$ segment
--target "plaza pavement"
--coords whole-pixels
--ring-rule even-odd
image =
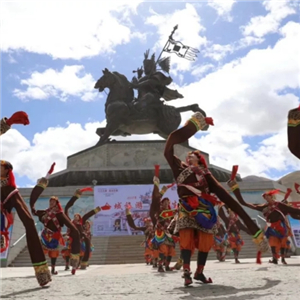
[[[57,268],[59,274],[54,276],[49,288],[42,288],[38,287],[34,274],[33,268],[1,268],[1,299],[44,300],[114,300],[171,300],[175,299],[188,300],[202,299],[207,300],[219,299],[242,300],[254,299],[271,300],[300,300],[300,256],[287,259],[288,265],[272,265],[268,263],[268,259],[263,259],[263,265],[256,265],[253,259],[243,259],[240,264],[234,264],[232,259],[222,263],[215,261],[208,261],[205,271],[206,276],[212,278],[214,283],[205,285],[194,282],[192,286],[185,288],[181,277],[182,271],[175,271],[171,273],[159,273],[150,267],[141,264],[129,265],[92,265],[86,271],[78,270],[75,276],[71,275],[69,271],[64,271],[62,266]],[[194,272],[196,265],[194,261],[192,265]]]

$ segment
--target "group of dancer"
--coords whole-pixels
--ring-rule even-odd
[[[150,210],[150,217],[145,223],[145,227],[136,227],[127,207],[127,220],[130,226],[145,233],[145,244],[149,251],[145,252],[148,263],[152,262],[159,272],[171,271],[170,263],[175,254],[176,243],[180,248],[180,255],[178,267],[183,266],[183,277],[185,286],[192,284],[193,279],[205,283],[211,283],[213,279],[205,277],[204,270],[209,251],[213,248],[217,249],[220,260],[224,259],[224,253],[222,249],[217,247],[217,240],[223,241],[226,234],[230,245],[234,252],[236,262],[238,262],[238,255],[243,243],[240,234],[240,229],[252,236],[257,248],[257,263],[261,263],[260,256],[271,248],[273,256],[272,262],[277,263],[280,251],[282,257],[290,230],[287,222],[286,215],[300,220],[300,210],[292,207],[283,202],[277,202],[275,196],[278,191],[270,191],[263,194],[266,204],[256,205],[245,202],[240,192],[239,187],[235,179],[236,167],[228,184],[237,200],[232,197],[219,183],[210,172],[204,158],[199,150],[188,152],[185,163],[174,155],[174,146],[185,142],[200,130],[206,129],[208,125],[213,125],[213,120],[203,116],[200,112],[196,112],[186,123],[182,128],[176,130],[170,134],[166,142],[164,155],[174,175],[179,199],[177,209],[170,209],[170,200],[164,195],[168,188],[159,189],[159,173],[157,169],[153,181],[154,185]],[[15,209],[25,227],[28,248],[38,282],[42,287],[51,281],[51,275],[56,273],[55,266],[56,260],[59,254],[58,249],[59,244],[65,245],[63,252],[66,262],[66,270],[71,266],[73,275],[80,264],[82,268],[86,268],[92,247],[88,219],[102,209],[110,209],[109,205],[98,207],[83,216],[76,214],[73,221],[69,218],[68,210],[86,189],[77,190],[63,210],[57,197],[53,196],[49,200],[49,208],[45,210],[36,210],[35,205],[48,183],[48,177],[54,170],[53,164],[46,176],[38,180],[38,184],[33,189],[30,196],[30,203],[31,215],[28,208],[18,190],[14,178],[12,164],[6,161],[1,161],[1,252],[6,250],[9,245],[8,229],[12,222],[11,210]],[[297,108],[289,112],[288,131],[288,146],[291,152],[300,159],[300,110]],[[2,118],[1,123],[1,135],[8,131],[13,124],[29,124],[28,115],[23,112],[17,112],[10,119]],[[245,211],[242,205],[262,212],[268,225],[266,230],[261,230]],[[32,215],[37,216],[44,226],[41,238],[39,238]],[[190,264],[191,257],[197,250],[197,266],[192,280]],[[44,254],[49,254],[52,263],[51,274]],[[68,229],[65,243],[61,228],[65,225]],[[220,218],[224,221],[225,226],[221,225]],[[219,215],[214,207],[218,207]],[[223,212],[227,209],[228,215]]]

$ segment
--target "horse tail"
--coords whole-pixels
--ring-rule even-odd
[[[167,105],[162,105],[162,107],[159,112],[158,128],[163,132],[167,134],[169,134],[178,128],[181,122],[181,116],[179,112],[177,111],[175,107]]]

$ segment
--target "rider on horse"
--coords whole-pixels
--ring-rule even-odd
[[[138,90],[138,96],[137,100],[135,104],[138,109],[140,109],[151,106],[158,107],[164,103],[159,99],[162,98],[167,101],[176,99],[184,97],[176,91],[178,90],[172,90],[166,87],[168,85],[172,82],[172,78],[170,76],[166,76],[161,72],[157,71],[156,66],[155,58],[155,54],[152,54],[151,59],[148,59],[149,53],[148,49],[144,55],[145,58],[143,62],[145,76],[142,77],[142,69],[137,70],[139,80],[135,76],[132,80],[131,87]],[[164,58],[158,61],[158,63],[162,70],[168,73],[170,68],[170,62],[169,58]]]

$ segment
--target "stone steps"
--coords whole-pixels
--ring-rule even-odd
[[[137,236],[131,236],[93,237],[92,242],[95,248],[89,263],[91,265],[95,264],[99,265],[104,264],[119,264],[144,263],[143,252],[144,254],[144,248],[140,246],[144,238],[141,234]],[[252,241],[250,236],[245,235],[243,238],[245,243],[240,254],[240,258],[251,258],[255,259],[256,255],[256,248]],[[31,266],[31,264],[28,251],[26,247],[17,257],[12,263],[11,266],[18,267],[26,266]],[[216,260],[216,253],[212,250],[209,254],[208,259],[211,260]],[[180,254],[179,245],[176,245],[176,257],[172,259],[175,263]],[[65,263],[61,256],[57,260],[57,266],[63,266]],[[197,260],[197,252],[196,250],[191,260]],[[229,259],[234,259],[232,254],[226,257]],[[270,254],[266,254],[262,255],[267,258]],[[50,259],[48,259],[49,265],[51,264]]]

